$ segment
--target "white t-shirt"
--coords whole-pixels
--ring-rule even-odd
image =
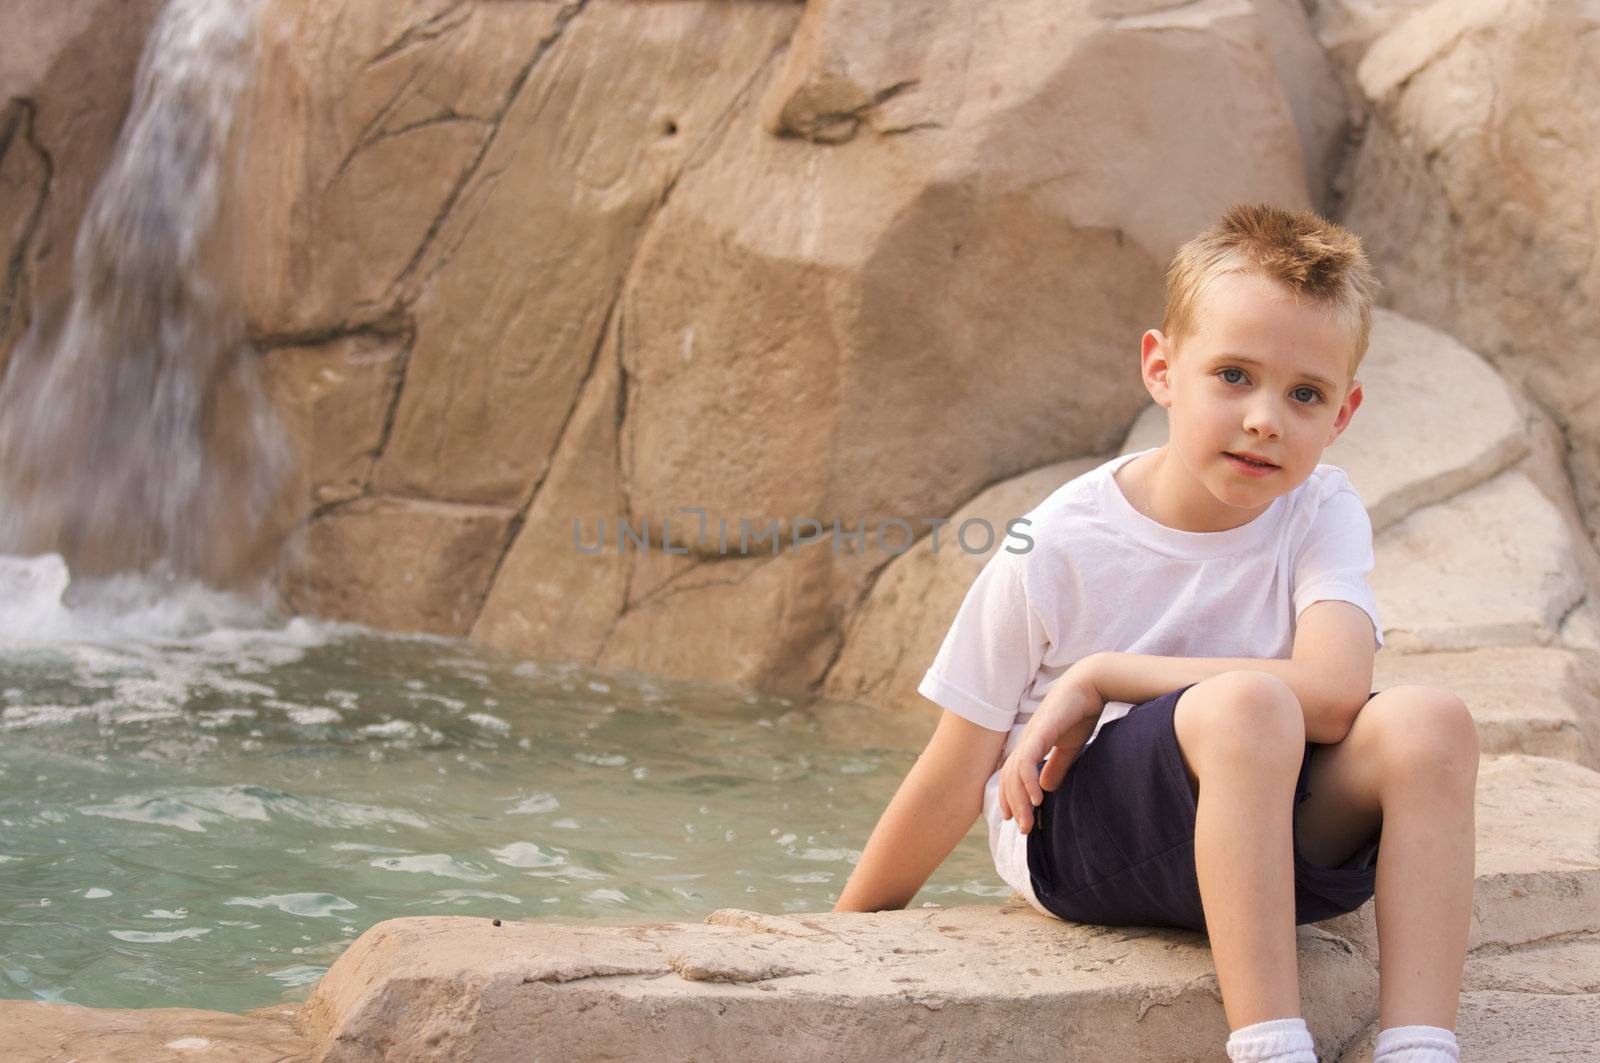
[[[1362,502],[1341,468],[1325,463],[1248,524],[1221,532],[1187,532],[1167,527],[1134,509],[1112,475],[1119,466],[1157,448],[1113,458],[1060,487],[1026,515],[1031,546],[1013,533],[994,553],[974,581],[917,691],[942,707],[991,730],[1009,731],[1001,761],[1012,752],[1023,729],[1055,680],[1080,658],[1103,650],[1162,656],[1290,659],[1296,618],[1311,603],[1325,598],[1353,602],[1370,614],[1377,647],[1384,645],[1374,595],[1366,579],[1374,564],[1371,524]],[[983,808],[996,869],[1030,904],[1047,915],[1030,886],[1025,835],[1000,813],[997,769],[986,783]],[[1131,703],[1108,702],[1088,742],[1108,723],[1127,714]]]

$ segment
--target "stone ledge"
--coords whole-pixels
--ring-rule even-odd
[[[1205,936],[1175,929],[1090,927],[1060,922],[1014,905],[918,909],[900,912],[769,916],[727,908],[704,922],[599,928],[545,924],[505,924],[461,917],[392,919],[365,933],[334,965],[301,1012],[302,1025],[323,1060],[566,1059],[683,1058],[861,1060],[1027,1056],[1084,1058],[1183,1061],[1217,1058],[1228,1030]],[[1308,1022],[1333,1052],[1362,1033],[1376,996],[1376,972],[1351,945],[1312,925],[1298,928],[1301,981]]]
[[[1571,939],[1520,949],[1509,953],[1469,957],[1464,973],[1456,1031],[1465,1059],[1500,1060],[1528,1063],[1593,1058],[1595,1044],[1600,1041],[1600,935],[1584,935]],[[1379,1025],[1375,1021],[1339,1058],[1338,1063],[1370,1063]]]
[[[1484,754],[1521,753],[1566,760],[1600,771],[1600,653],[1550,646],[1489,647],[1463,652],[1400,654],[1386,647],[1376,655],[1373,690],[1413,683],[1438,685],[1460,696],[1472,712]]]
[[[138,1063],[192,1060],[214,1063],[295,1063],[310,1059],[311,1046],[293,1027],[294,1007],[276,1006],[240,1014],[178,1008],[144,1009],[103,1009],[30,1001],[0,1001],[0,1058],[37,1063]]]

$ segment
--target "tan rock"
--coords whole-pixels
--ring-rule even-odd
[[[25,331],[28,306],[26,286],[29,276],[23,267],[49,195],[50,159],[35,139],[36,106],[29,100],[0,96],[8,101],[0,113],[0,249],[7,267],[0,277],[0,374],[6,369],[11,348]]]
[[[548,469],[557,441],[652,215],[696,154],[720,132],[726,111],[789,33],[799,11],[788,4],[592,4],[561,25],[497,121],[481,163],[464,175],[459,197],[438,225],[405,285],[418,330],[392,435],[375,475],[380,491],[521,506]],[[636,328],[624,313],[624,336]],[[698,304],[702,292],[681,296]]]
[[[1600,841],[1591,826],[1600,819],[1600,774],[1566,761],[1516,755],[1485,757],[1479,772],[1477,872],[1479,886],[1475,902],[1472,946],[1513,946],[1560,934],[1593,934],[1600,930]]]
[[[99,12],[91,3],[45,5],[29,12],[27,18],[20,17],[20,12],[7,19],[5,40],[0,51],[0,100],[28,99],[36,97],[51,68],[61,57],[61,52],[85,31]]]
[[[617,419],[620,385],[614,335],[602,347],[581,392],[570,422],[564,427],[549,474],[538,486],[524,521],[510,545],[470,634],[491,645],[515,649],[537,647],[541,655],[589,663],[595,661],[625,604],[634,556],[619,552],[617,520],[627,506],[618,472]]]
[[[392,919],[363,934],[336,962],[300,1013],[303,1027],[327,1060],[515,1059],[592,1057],[598,1048],[621,1058],[644,1050],[677,1058],[839,1060],[990,1057],[998,1045],[1024,1056],[1059,1055],[1065,1042],[1081,1057],[1175,1061],[1213,1058],[1228,1034],[1205,938],[1189,931],[1079,926],[1048,919],[1024,907],[963,906],[870,914],[765,915],[725,908],[705,923],[592,928],[548,923],[492,925],[479,918]],[[1311,1025],[1331,1046],[1358,1034],[1375,993],[1372,968],[1337,939],[1310,925],[1299,930],[1302,991]]]
[[[1380,308],[1375,313],[1371,345],[1357,378],[1363,382],[1364,401],[1347,431],[1327,449],[1325,459],[1345,469],[1366,505],[1377,532],[1424,506],[1444,501],[1514,465],[1528,454],[1529,414],[1524,412],[1522,400],[1487,361],[1445,333]],[[1451,380],[1450,401],[1439,402],[1439,380]]]
[[[1435,0],[1311,0],[1311,20],[1315,35],[1351,90],[1353,101],[1359,103],[1359,90],[1355,80],[1355,71],[1370,44],[1391,28]]]
[[[299,505],[325,505],[357,498],[366,488],[373,460],[382,444],[387,415],[392,408],[408,340],[404,337],[362,332],[313,346],[289,347],[271,351],[264,358],[265,382],[276,408],[300,456],[299,483],[293,494]]]
[[[1318,40],[1302,0],[1252,0],[1260,23],[1262,36],[1271,56],[1303,146],[1307,179],[1313,208],[1326,211],[1329,190],[1342,157],[1353,107],[1324,46]]]
[[[294,1007],[270,1007],[239,1014],[176,1008],[144,1009],[97,1009],[41,1002],[0,1000],[0,1057],[42,1063],[129,1063],[133,1061],[165,1061],[202,1060],[217,1063],[297,1063],[311,1059],[310,1046],[293,1027]]]
[[[1600,226],[1593,175],[1600,167],[1600,86],[1590,73],[1600,61],[1600,15],[1591,4],[1551,4],[1522,0],[1464,0],[1430,5],[1393,26],[1373,43],[1358,67],[1359,81],[1371,117],[1349,177],[1343,220],[1362,236],[1385,281],[1388,306],[1445,330],[1482,353],[1555,416],[1569,435],[1571,475],[1590,528],[1600,526],[1600,271]]]
[[[1371,577],[1387,644],[1399,652],[1454,650],[1493,645],[1544,645],[1556,641],[1562,620],[1588,593],[1568,524],[1523,472],[1513,470],[1458,495],[1448,502],[1420,510],[1375,537],[1376,566]]]
[[[1529,977],[1513,974],[1504,977],[1485,960],[1469,959],[1454,1031],[1464,1059],[1514,1060],[1518,1063],[1552,1063],[1592,1057],[1600,1034],[1600,993],[1582,987],[1594,985],[1594,979],[1580,967],[1586,963],[1591,973],[1599,962],[1593,941],[1580,939],[1516,953],[1520,965],[1535,966],[1557,974]],[[1339,1063],[1371,1063],[1379,1025],[1375,1022],[1339,1056]],[[1496,984],[1509,981],[1514,988],[1466,988],[1478,983]]]
[[[74,241],[84,210],[105,169],[130,99],[136,67],[146,35],[162,5],[161,0],[76,0],[71,4],[11,5],[0,18],[0,238],[0,372],[15,341],[68,292]]]
[[[915,689],[934,657],[974,579],[990,557],[1004,546],[1008,523],[1027,514],[1057,488],[1099,464],[1104,458],[1084,458],[1036,469],[993,486],[955,512],[942,530],[937,551],[931,534],[885,568],[848,629],[842,651],[827,677],[823,690],[830,697],[907,710],[927,710],[927,703]],[[959,530],[969,521],[984,522],[971,525],[971,544],[976,547],[983,539],[985,526],[994,530],[990,548],[975,553],[962,548]]]
[[[1600,654],[1553,647],[1494,647],[1461,652],[1403,654],[1386,646],[1376,657],[1373,684],[1377,691],[1404,684],[1428,684],[1451,690],[1465,701],[1476,723],[1483,752],[1489,754],[1520,753],[1559,758],[1600,771]]]
[[[1486,948],[1467,959],[1461,985],[1461,994],[1455,1030],[1464,1058],[1513,1060],[1541,1063],[1590,1057],[1600,1034],[1600,939],[1591,933],[1536,941],[1528,945],[1498,952]],[[1371,1063],[1379,1025],[1376,1021],[1339,1056],[1340,1063]]]
[[[261,56],[243,153],[241,198],[251,205],[242,235],[252,283],[246,286],[246,313],[254,335],[294,335],[374,320],[392,309],[395,286],[459,191],[458,185],[488,142],[509,93],[557,20],[559,8],[540,4],[457,4],[442,0],[378,3],[356,0],[309,4],[294,0],[267,0],[261,15]]]
[[[290,550],[281,591],[295,611],[340,620],[356,620],[384,628],[464,635],[477,615],[495,567],[503,552],[513,512],[500,507],[471,506],[406,499],[366,496],[336,507],[314,521]]]
[[[1245,4],[1103,4],[1071,20],[1042,0],[1009,14],[1006,27],[939,4],[877,10],[817,3],[787,53],[800,9],[770,4],[591,5],[581,8],[345,1],[316,8],[272,0],[264,14],[263,58],[245,158],[247,201],[263,204],[247,224],[251,333],[274,348],[370,326],[415,333],[392,422],[369,480],[373,494],[508,508],[532,522],[482,632],[500,646],[612,664],[690,668],[682,636],[714,611],[729,640],[702,659],[706,677],[781,686],[816,684],[839,646],[842,625],[886,559],[861,553],[771,569],[695,546],[692,563],[659,554],[637,557],[598,594],[575,593],[569,553],[549,555],[557,494],[535,507],[602,341],[619,344],[616,507],[595,517],[646,519],[703,506],[710,521],[776,520],[786,540],[808,518],[862,524],[940,517],[984,487],[1054,454],[1090,452],[1128,412],[1132,379],[1099,372],[1106,343],[1132,341],[1158,309],[1162,270],[1173,248],[1230,201],[1308,202],[1300,130],[1327,142],[1326,69],[1311,61],[1305,21],[1287,1],[1261,16]],[[538,621],[515,589],[532,572],[579,610]],[[1181,193],[1132,196],[1130,174],[1171,173],[1173,159],[1188,159]],[[1202,122],[1184,113],[1184,83],[1227,84]],[[819,134],[830,109],[852,112],[871,138]],[[928,415],[960,406],[974,430],[928,433]],[[1088,145],[1108,165],[1067,165],[1043,145]],[[1167,71],[1132,95],[1119,87],[1140,68]],[[366,446],[331,429],[341,455]],[[1002,361],[977,368],[972,350],[995,351]],[[965,70],[993,82],[980,93]]]
[[[926,78],[931,69],[947,75],[957,75],[958,45],[939,33],[940,5],[929,0],[886,7],[835,0],[808,2],[790,40],[779,76],[768,83],[761,102],[762,125],[771,135],[799,137],[828,145],[847,142],[863,129],[879,136],[939,126],[928,107],[947,120],[959,104],[960,82],[954,77]],[[895,114],[905,106],[894,98],[912,89],[922,93],[920,112],[908,122]],[[940,97],[936,105],[926,97],[930,92]]]
[[[1559,639],[1564,645],[1593,652],[1600,652],[1600,618],[1595,607],[1595,597],[1592,592],[1579,606],[1574,608],[1563,622],[1558,632]]]
[[[1119,450],[1122,455],[1163,445],[1170,437],[1170,428],[1166,409],[1152,402],[1144,407],[1132,424]]]
[[[1056,4],[1010,6],[1004,24],[933,4],[896,10],[921,32],[909,38],[887,27],[854,42],[850,5],[808,6],[808,18],[844,20],[800,35],[774,90],[760,94],[760,114],[786,131],[822,129],[845,100],[914,80],[863,119],[873,134],[826,146],[764,134],[748,106],[731,113],[727,133],[679,185],[649,231],[626,293],[623,362],[630,378],[624,456],[636,513],[664,513],[686,504],[705,506],[714,518],[844,514],[849,521],[946,515],[986,486],[1048,461],[1095,451],[1137,411],[1137,377],[1104,352],[1136,349],[1138,334],[1159,313],[1162,271],[1177,245],[1208,222],[1219,204],[1250,197],[1303,206],[1307,199],[1298,139],[1252,11],[1238,5],[1200,4],[1115,18],[1063,19]],[[1198,121],[1177,99],[1195,81],[1228,85],[1209,121]],[[1183,192],[1130,194],[1140,177],[1173,172],[1175,158],[1198,160],[1183,169]],[[929,431],[930,419],[960,409],[961,432]],[[1130,94],[1118,86],[1146,67],[1165,71]],[[1214,168],[1197,161],[1248,156],[1252,165]],[[902,48],[874,50],[879,33],[904,41]]]
[[[729,557],[702,563],[630,606],[618,619],[596,663],[602,669],[632,668],[684,679],[714,677],[753,687],[801,690],[823,675],[836,651],[841,619],[831,576],[835,573],[834,541],[830,539],[771,554]]]
[[[863,129],[879,136],[947,126],[960,107],[970,43],[940,26],[949,17],[948,5],[930,2],[894,4],[893,8],[838,0],[812,0],[796,29],[782,73],[762,99],[762,125],[773,134],[798,136],[821,143],[844,143]],[[1311,198],[1319,208],[1343,137],[1348,104],[1300,0],[1253,0],[1255,31],[1268,52],[1303,145]],[[1167,10],[1177,5],[1146,0],[1101,0],[1087,6],[1087,13],[1118,26],[1197,24]],[[1203,28],[1220,16],[1245,16],[1243,4],[1213,5],[1197,21]]]
[[[1569,645],[1600,649],[1600,642],[1584,642],[1583,617],[1591,613],[1600,585],[1600,553],[1590,538],[1568,465],[1566,440],[1560,427],[1550,415],[1524,399],[1524,406],[1529,412],[1528,425],[1529,453],[1514,467],[1527,476],[1549,503],[1557,509],[1572,538],[1584,581],[1590,589],[1590,594],[1584,605],[1572,611],[1563,624],[1562,641]]]
[[[1484,953],[1469,960],[1464,971],[1462,987],[1465,992],[1502,992],[1564,994],[1600,994],[1600,940],[1586,935],[1564,940],[1535,943],[1530,947],[1499,954]]]

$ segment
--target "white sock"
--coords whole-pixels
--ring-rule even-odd
[[[1452,1030],[1426,1025],[1409,1025],[1384,1029],[1379,1032],[1374,1050],[1373,1063],[1460,1063],[1459,1046]]]
[[[1303,1018],[1294,1017],[1267,1021],[1238,1029],[1229,1034],[1226,1049],[1231,1063],[1318,1063],[1313,1040]]]

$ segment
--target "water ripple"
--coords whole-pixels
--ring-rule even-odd
[[[496,875],[441,853],[375,859],[369,862],[372,867],[388,870],[429,874],[468,881],[491,881]]]
[[[178,930],[163,932],[129,931],[109,931],[110,935],[122,941],[133,943],[163,943],[186,939],[199,938],[212,932],[209,928],[190,927]]]
[[[339,896],[327,893],[293,893],[272,895],[261,897],[233,897],[224,901],[224,905],[260,908],[272,907],[291,915],[317,918],[330,917],[337,911],[356,909],[357,905]]]
[[[304,798],[256,785],[242,784],[224,787],[175,788],[162,793],[122,794],[109,803],[76,806],[81,814],[205,833],[208,827],[232,820],[268,821],[276,814],[327,828],[356,828],[388,823],[424,828],[430,824],[422,817],[407,811],[324,798]]]

